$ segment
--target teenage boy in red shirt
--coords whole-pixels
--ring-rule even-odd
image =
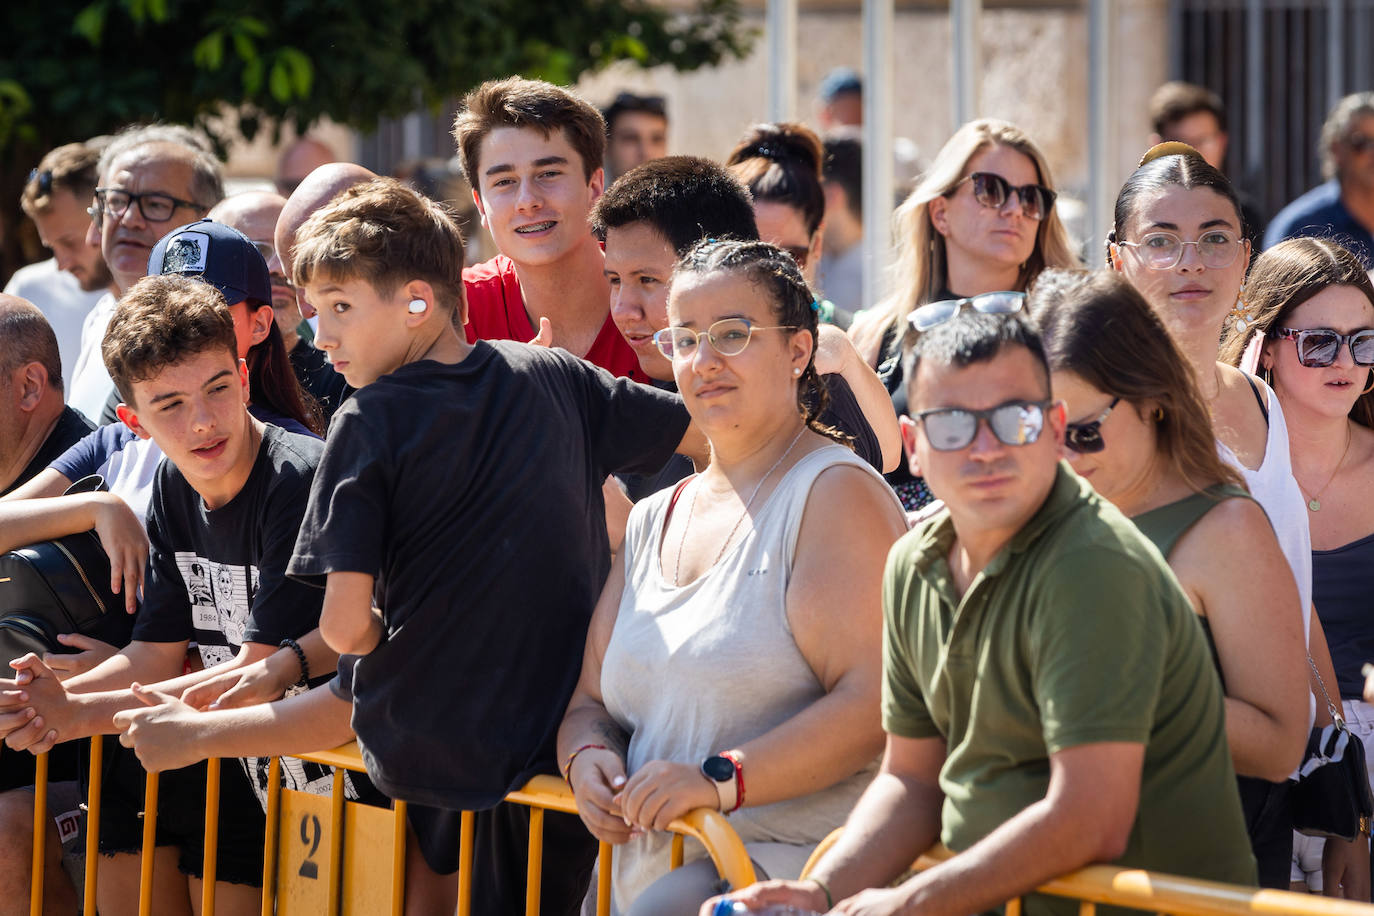
[[[605,122],[597,109],[564,89],[546,82],[514,77],[485,83],[466,96],[453,130],[463,171],[472,189],[476,207],[501,254],[463,271],[468,309],[467,339],[531,340],[562,348],[617,375],[647,382],[635,355],[610,319],[610,286],[603,272],[604,256],[587,217],[604,189]]]

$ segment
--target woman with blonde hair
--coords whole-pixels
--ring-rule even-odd
[[[885,381],[899,416],[907,411],[902,362],[919,332],[908,320],[917,308],[934,302],[974,298],[974,307],[998,311],[1000,299],[986,294],[1008,291],[1024,292],[1044,267],[1078,267],[1066,230],[1054,209],[1056,194],[1047,161],[1032,140],[1018,127],[1002,120],[980,119],[965,124],[942,147],[923,179],[895,214],[899,250],[892,296],[856,317],[850,333],[858,349]],[[887,476],[907,510],[917,509],[932,499],[928,489],[903,466]]]

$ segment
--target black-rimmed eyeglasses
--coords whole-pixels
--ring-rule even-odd
[[[200,204],[159,192],[134,193],[118,188],[99,188],[95,189],[95,206],[87,210],[94,221],[100,222],[106,212],[117,220],[123,218],[131,205],[136,204],[142,217],[148,222],[159,223],[169,221],[179,206],[198,210],[203,209]]]

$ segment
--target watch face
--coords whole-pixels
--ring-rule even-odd
[[[722,756],[714,756],[707,759],[702,765],[702,771],[707,777],[716,782],[724,782],[733,780],[735,776],[735,766],[729,759]]]

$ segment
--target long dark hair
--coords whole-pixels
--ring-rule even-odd
[[[1040,332],[1051,371],[1072,372],[1099,391],[1127,402],[1140,414],[1143,402],[1152,401],[1162,410],[1155,418],[1156,450],[1190,487],[1197,491],[1219,483],[1245,486],[1239,473],[1219,457],[1209,411],[1198,391],[1191,368],[1161,322],[1136,289],[1115,271],[1046,269],[1029,290],[1027,303]]]
[[[322,436],[325,431],[324,415],[317,401],[307,392],[303,390],[288,357],[280,331],[274,320],[270,325],[267,337],[249,349],[246,361],[249,369],[250,394],[253,401],[279,415],[295,420],[311,431]],[[251,301],[246,305],[251,310],[263,307]]]
[[[1221,346],[1220,360],[1238,367],[1253,335],[1266,336],[1272,329],[1284,327],[1289,317],[1297,307],[1331,286],[1345,285],[1357,288],[1374,306],[1374,285],[1360,260],[1349,250],[1329,239],[1303,237],[1287,240],[1265,251],[1256,261],[1250,273],[1247,302],[1255,318],[1242,334],[1230,326]],[[1360,396],[1349,412],[1350,418],[1364,426],[1374,428],[1374,391]]]
[[[674,275],[728,273],[743,275],[755,286],[766,292],[779,325],[793,327],[811,334],[813,344],[810,358],[796,386],[798,411],[809,428],[842,444],[850,445],[850,437],[819,422],[829,403],[828,391],[815,368],[818,337],[818,314],[816,299],[791,255],[767,242],[705,239],[691,248],[675,266]]]
[[[802,216],[808,236],[814,236],[824,216],[825,203],[822,179],[823,146],[817,135],[804,125],[788,122],[753,125],[731,153],[724,164],[748,188],[756,202],[775,202],[795,208]]]
[[[1190,190],[1204,187],[1227,199],[1234,208],[1241,237],[1248,237],[1248,230],[1238,196],[1228,179],[1218,170],[1209,164],[1196,149],[1179,142],[1161,143],[1146,153],[1137,169],[1129,176],[1119,192],[1115,205],[1113,228],[1108,232],[1106,262],[1110,266],[1112,262],[1110,245],[1124,240],[1125,228],[1138,209],[1138,199],[1147,192],[1175,186]]]

